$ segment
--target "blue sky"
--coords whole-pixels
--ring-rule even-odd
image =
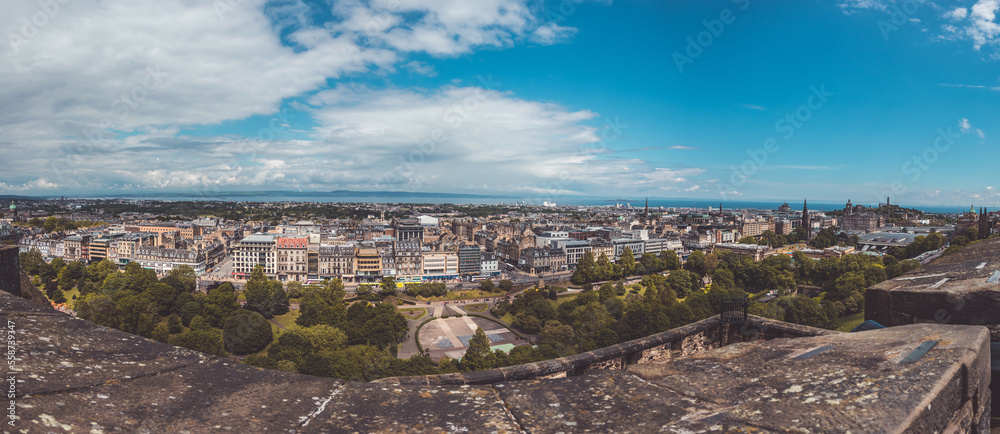
[[[0,73],[9,78],[0,89],[0,152],[0,192],[22,194],[94,194],[133,191],[205,192],[243,190],[400,190],[515,195],[559,201],[582,197],[637,197],[819,201],[873,203],[886,197],[909,204],[1000,206],[991,166],[997,158],[998,37],[998,0],[935,2],[876,0],[806,1],[667,1],[389,0],[307,1],[168,0],[149,5],[118,1],[78,0],[48,11],[35,2],[16,0],[13,12],[0,20],[8,44],[0,44]]]

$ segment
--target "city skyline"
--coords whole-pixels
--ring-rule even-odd
[[[150,5],[77,0],[52,2],[16,2],[0,22],[7,43],[0,44],[0,68],[8,84],[0,87],[1,195],[111,195],[137,191],[200,193],[249,190],[386,190],[546,198],[558,203],[590,197],[649,197],[744,201],[800,201],[878,203],[886,199],[909,205],[998,206],[997,188],[979,174],[990,173],[996,122],[998,40],[997,1],[930,3],[885,0],[770,4],[741,0],[689,4],[607,1],[360,2],[166,1]]]

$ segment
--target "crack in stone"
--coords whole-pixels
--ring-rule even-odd
[[[216,355],[209,358],[157,371],[151,372],[120,380],[115,384],[121,384],[148,377],[163,374],[215,360],[219,359]],[[90,389],[101,386],[108,385],[108,382],[104,382],[51,391],[41,392],[24,397],[31,398],[43,396],[66,394]]]
[[[527,431],[524,427],[520,420],[511,412],[506,401],[502,397],[499,392],[496,388],[495,385],[491,384],[490,387],[497,399],[500,401],[505,412],[510,418],[521,433],[526,433]]]
[[[336,389],[334,389],[328,397],[318,405],[318,407],[305,416],[301,417],[302,421],[299,425],[301,427],[306,427],[315,417],[320,415],[324,411],[326,407],[333,398],[340,393],[340,391],[344,388],[344,384],[340,384]]]

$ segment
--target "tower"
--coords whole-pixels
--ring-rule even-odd
[[[981,208],[979,215],[978,228],[978,238],[983,239],[987,238],[990,234],[990,230],[988,216],[987,218],[988,213],[986,208]]]
[[[809,217],[807,205],[807,202],[804,198],[802,221],[801,226],[806,230],[807,238],[809,238],[811,234],[809,223]]]
[[[16,206],[13,201],[12,201],[9,207],[9,209],[12,215],[12,219],[16,220],[16,219],[18,215],[17,211]]]
[[[643,215],[644,215],[644,219],[648,219],[648,197],[646,197],[645,200],[644,212]]]

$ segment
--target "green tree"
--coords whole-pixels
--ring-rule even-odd
[[[663,261],[664,269],[669,270],[676,270],[681,268],[681,264],[680,259],[677,255],[675,251],[671,250],[663,250],[660,254],[660,259]]]
[[[380,284],[380,294],[388,296],[392,296],[397,294],[397,284],[394,277],[386,276],[381,279]]]
[[[169,333],[167,325],[161,323],[156,326],[153,331],[152,335],[152,339],[165,343],[168,342],[170,333]]]
[[[191,330],[208,330],[213,329],[211,325],[204,317],[199,315],[194,317],[191,321],[189,326]]]
[[[576,268],[571,278],[571,282],[575,284],[583,284],[589,282],[595,281],[594,275],[596,266],[593,254],[591,251],[586,251],[578,261]]]
[[[674,291],[677,297],[682,298],[686,297],[696,288],[693,282],[693,278],[696,278],[697,275],[686,270],[681,269],[670,272],[666,279],[667,286]]]
[[[474,337],[470,341],[469,347],[462,358],[461,365],[466,369],[470,371],[476,371],[494,368],[496,363],[496,358],[490,347],[490,341],[481,327],[477,327]]]
[[[689,256],[683,267],[685,270],[702,275],[703,275],[705,264],[705,259],[706,257],[704,253],[698,250],[694,250]],[[677,295],[680,295],[679,291]]]
[[[222,336],[227,350],[232,353],[242,355],[261,351],[271,343],[273,336],[271,324],[259,313],[247,310],[239,310],[227,318]]]
[[[619,260],[618,263],[622,268],[623,276],[627,276],[632,275],[635,271],[636,267],[636,263],[633,252],[629,247],[625,247]]]
[[[239,308],[235,289],[231,283],[226,282],[218,287],[210,290],[204,300],[201,313],[212,327],[220,328],[224,326],[225,319]],[[181,308],[185,310],[190,303]]]
[[[75,286],[77,281],[84,275],[85,267],[81,262],[74,261],[68,264],[60,271],[58,276],[59,282],[59,288],[64,291],[70,290]]]
[[[210,329],[194,329],[172,336],[168,339],[168,343],[175,346],[179,346],[198,351],[219,356],[225,356],[226,353],[221,333],[218,330]]]
[[[280,282],[269,279],[264,275],[263,267],[257,266],[253,270],[249,279],[244,287],[244,292],[247,302],[245,307],[261,314],[266,318],[270,318],[287,313],[289,305],[285,291]]]
[[[296,320],[297,325],[307,327],[323,324],[335,327],[340,327],[346,318],[347,310],[344,300],[345,293],[343,283],[337,279],[328,281],[322,285],[309,285],[303,289],[303,294],[300,300],[300,315]]]
[[[179,333],[183,331],[183,327],[181,317],[176,314],[171,314],[167,319],[167,326],[169,334],[175,334]]]

